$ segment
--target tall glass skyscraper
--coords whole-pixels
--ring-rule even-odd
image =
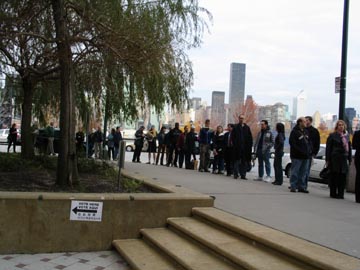
[[[235,117],[241,113],[241,109],[244,103],[245,91],[245,80],[246,68],[246,64],[240,63],[231,63],[230,72],[230,76],[229,99],[229,105],[230,109],[229,120],[233,117],[235,121],[238,119]]]

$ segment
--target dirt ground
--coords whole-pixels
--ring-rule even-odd
[[[140,183],[137,183],[132,180],[127,179],[123,179],[124,183],[118,191],[118,179],[109,179],[108,177],[94,174],[79,173],[79,184],[72,187],[61,187],[55,184],[55,172],[42,171],[42,172],[27,171],[21,170],[16,172],[0,172],[0,191],[24,191],[33,192],[37,191],[50,192],[69,192],[100,193],[113,193],[136,192],[152,192]]]

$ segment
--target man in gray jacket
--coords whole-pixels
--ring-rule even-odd
[[[269,182],[271,181],[271,174],[270,155],[270,151],[274,144],[274,138],[272,133],[270,130],[267,120],[262,120],[260,124],[261,124],[261,129],[257,136],[254,147],[254,150],[257,156],[258,160],[258,177],[256,180],[262,181],[263,180]],[[264,174],[264,163],[265,165],[266,176],[267,177],[263,178]]]

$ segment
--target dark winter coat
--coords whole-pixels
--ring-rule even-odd
[[[346,174],[348,174],[347,173],[349,169],[349,162],[351,162],[351,144],[347,135],[347,138],[349,151],[347,153],[343,145],[343,143],[340,135],[338,132],[334,132],[329,135],[329,136],[327,140],[326,147],[326,161],[331,172]]]
[[[290,134],[289,140],[290,146],[290,155],[291,159],[310,159],[311,157],[311,145],[308,134],[305,128],[302,131],[298,124],[292,130]]]
[[[306,128],[308,132],[309,137],[311,145],[312,156],[316,156],[318,154],[320,147],[320,135],[318,130],[312,126]]]
[[[224,134],[222,133],[218,134],[216,133],[213,138],[213,141],[211,146],[212,150],[215,150],[217,154],[219,154],[223,155],[224,153],[225,147]]]
[[[282,155],[284,151],[284,145],[285,137],[284,133],[278,133],[275,139],[274,150],[275,148],[275,155]]]
[[[253,143],[252,134],[250,129],[248,125],[244,124],[240,125],[241,124],[237,124],[234,128],[232,132],[233,132],[233,136],[232,137],[234,159],[237,160],[243,159],[246,161],[251,161],[252,147]]]
[[[193,154],[195,151],[195,141],[197,140],[196,136],[194,132],[190,132],[186,134],[185,147],[185,151],[188,153]]]

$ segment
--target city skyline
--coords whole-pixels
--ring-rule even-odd
[[[313,114],[316,110],[322,114],[329,113],[338,114],[339,95],[335,93],[335,77],[340,75],[341,42],[342,32],[343,1],[331,0],[327,1],[321,0],[315,2],[308,0],[294,2],[281,0],[272,1],[256,0],[251,2],[240,0],[227,0],[225,5],[214,0],[200,0],[200,4],[213,14],[214,22],[210,28],[211,34],[205,34],[202,46],[189,52],[190,59],[193,63],[194,75],[194,85],[189,97],[200,97],[210,104],[212,91],[224,91],[226,101],[229,97],[229,65],[233,62],[246,63],[246,80],[245,95],[252,95],[257,104],[262,106],[281,102],[292,107],[293,98],[303,89],[308,95],[308,105],[306,114]],[[360,54],[356,51],[360,44],[360,18],[355,16],[360,12],[360,2],[350,2],[348,64],[346,107],[353,107],[359,111],[360,97]]]

